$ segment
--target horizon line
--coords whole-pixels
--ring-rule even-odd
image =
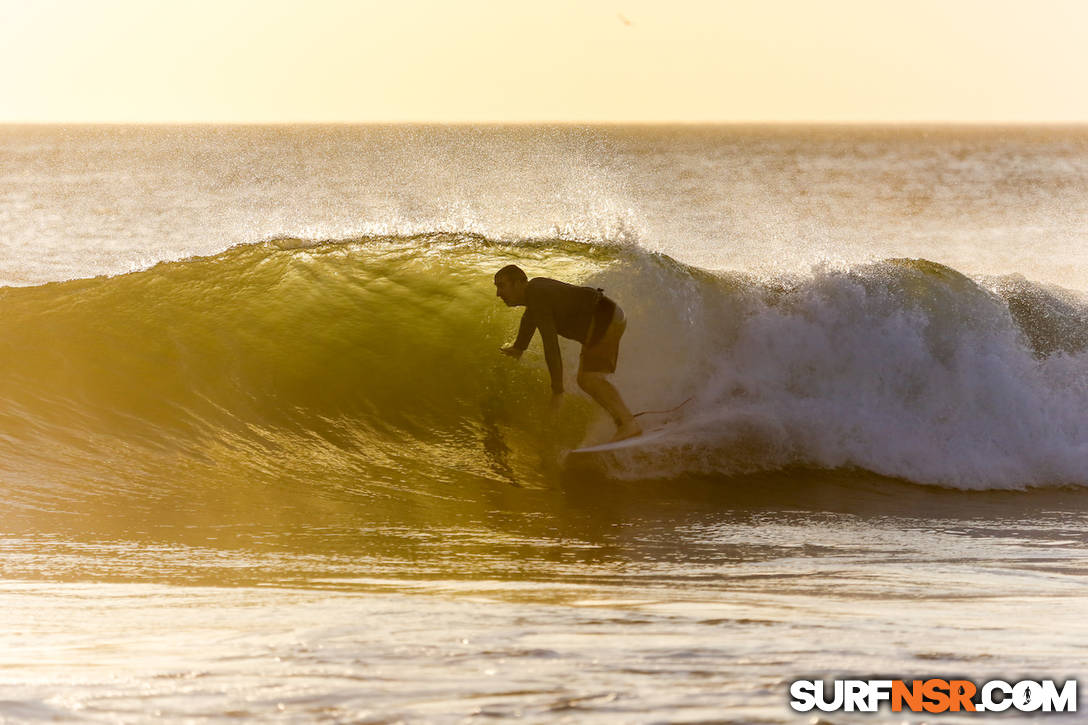
[[[581,120],[559,119],[509,120],[428,120],[410,119],[388,120],[138,120],[10,120],[0,119],[0,126],[367,126],[390,125],[419,126],[696,126],[969,126],[977,127],[1088,126],[1088,119],[1070,120],[988,120],[966,119],[938,120],[913,119],[907,120],[885,119],[853,120],[813,119],[745,119],[710,120],[656,119]]]

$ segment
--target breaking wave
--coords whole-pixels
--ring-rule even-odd
[[[615,380],[634,410],[667,408],[692,399],[656,444],[600,460],[609,475],[632,478],[706,474],[725,477],[768,470],[853,468],[920,483],[968,490],[1088,484],[1088,305],[1080,295],[1013,277],[978,280],[925,260],[890,260],[846,267],[823,266],[804,276],[772,279],[702,270],[632,246],[586,245],[558,240],[506,243],[466,234],[423,234],[316,243],[290,239],[236,247],[215,256],[166,263],[132,274],[0,290],[0,343],[6,363],[0,374],[0,469],[6,502],[34,509],[125,490],[151,508],[183,491],[188,498],[243,496],[238,506],[256,506],[280,487],[305,485],[309,496],[332,499],[347,494],[380,504],[412,495],[440,502],[458,481],[542,486],[562,471],[563,451],[606,436],[608,425],[590,402],[577,398],[549,420],[547,374],[536,342],[519,365],[496,353],[517,327],[517,314],[496,302],[490,275],[503,264],[518,263],[529,272],[603,287],[623,306],[630,322]]]

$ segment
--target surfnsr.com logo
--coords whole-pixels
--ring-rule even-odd
[[[993,680],[977,685],[970,680],[929,678],[924,680],[835,680],[829,683],[819,680],[797,680],[790,684],[790,705],[794,711],[807,712],[816,709],[826,712],[877,712],[882,703],[888,703],[892,712],[904,711],[933,713],[950,712],[1003,712],[1011,708],[1022,712],[1077,712],[1077,680],[1067,680],[1059,686],[1054,680],[1024,680],[1012,683],[1001,680]]]

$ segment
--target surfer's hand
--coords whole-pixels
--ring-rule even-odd
[[[500,352],[507,356],[511,357],[515,359],[520,359],[524,351],[515,347],[511,343],[500,348]]]

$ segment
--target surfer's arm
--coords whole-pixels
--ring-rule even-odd
[[[527,348],[532,336],[536,329],[536,325],[529,310],[526,310],[523,314],[520,322],[518,334],[515,342],[503,346],[499,350],[504,354],[519,360]]]
[[[563,366],[554,319],[550,310],[545,309],[537,316],[536,326],[540,331],[546,361],[551,379],[551,386],[553,394],[560,394],[564,392],[563,381]]]
[[[517,338],[511,347],[518,351],[518,355],[526,350],[537,327],[531,311],[527,309],[523,314],[520,323]]]

